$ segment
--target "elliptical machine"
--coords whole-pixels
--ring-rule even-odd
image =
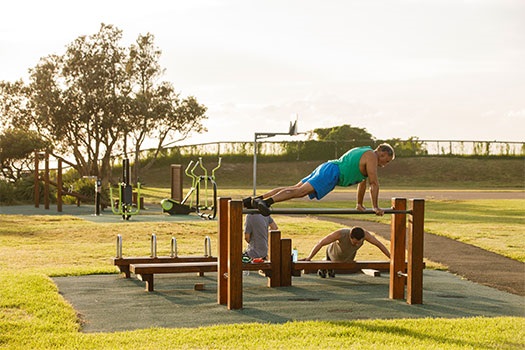
[[[212,169],[210,177],[208,171],[203,164],[202,157],[199,157],[198,162],[190,161],[185,170],[185,174],[192,179],[192,186],[184,198],[180,203],[173,199],[163,199],[161,202],[163,212],[173,215],[181,214],[186,215],[193,212],[205,219],[215,219],[217,212],[217,184],[215,180],[215,171],[219,169],[221,165],[221,157],[218,158],[218,163],[216,167]],[[203,171],[203,175],[195,175],[195,169],[199,166]],[[210,183],[213,195],[209,200],[208,187],[208,183]],[[204,198],[201,197],[203,186],[204,188]]]

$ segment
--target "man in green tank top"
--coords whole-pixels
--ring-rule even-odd
[[[270,214],[270,206],[274,203],[285,201],[294,198],[300,198],[308,195],[310,199],[321,199],[337,186],[349,186],[358,184],[356,209],[363,211],[367,209],[363,205],[364,196],[366,191],[366,180],[368,179],[373,210],[379,217],[385,213],[378,205],[379,184],[377,174],[377,167],[383,167],[395,158],[394,149],[387,143],[379,145],[374,151],[371,147],[359,147],[351,149],[338,159],[328,161],[320,165],[309,175],[293,186],[276,188],[259,197],[253,198],[249,197],[243,199],[244,206],[248,208],[257,208],[265,217]]]

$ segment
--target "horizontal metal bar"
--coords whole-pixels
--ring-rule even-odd
[[[350,215],[359,214],[376,214],[373,210],[369,209],[362,211],[356,209],[340,208],[270,208],[270,214],[282,214],[286,215],[291,214],[352,214]],[[383,210],[385,214],[412,214],[412,210],[396,210],[389,208]],[[243,209],[243,214],[256,214],[260,213],[258,209]]]

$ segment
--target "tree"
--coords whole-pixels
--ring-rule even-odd
[[[177,141],[183,140],[192,132],[200,133],[206,130],[201,123],[207,108],[197,102],[196,98],[191,96],[182,100],[171,84],[167,82],[156,84],[157,79],[162,75],[163,71],[158,63],[161,52],[154,44],[154,36],[148,33],[147,35],[139,36],[135,44],[131,46],[127,70],[134,87],[132,94],[133,101],[127,125],[126,135],[130,135],[134,142],[134,165],[133,177],[136,181],[139,176],[140,165],[139,157],[142,146],[147,139],[156,139],[156,147],[148,163],[141,167],[143,171],[149,169],[157,158],[164,143],[168,137]]]
[[[50,145],[46,141],[42,140],[36,132],[10,128],[4,131],[0,136],[0,171],[3,178],[13,182],[20,180],[28,170],[34,168],[34,160],[35,150],[41,150],[48,149]]]
[[[74,157],[77,170],[81,176],[94,175],[101,177],[105,183],[111,178],[111,159],[118,154],[127,154],[128,148],[134,150],[137,167],[139,150],[147,138],[157,139],[157,154],[166,139],[178,133],[181,140],[188,136],[190,125],[196,126],[190,131],[203,132],[202,123],[205,118],[206,107],[199,105],[194,97],[181,99],[170,83],[158,81],[163,72],[159,65],[160,51],[155,47],[152,35],[139,36],[137,44],[127,48],[120,45],[122,31],[113,26],[102,24],[98,33],[88,36],[81,36],[68,45],[64,55],[51,55],[43,58],[30,72],[30,81],[28,85],[4,84],[1,92],[10,95],[2,97],[0,101],[10,101],[9,108],[4,102],[2,110],[6,112],[12,123],[36,131],[44,139],[51,141],[59,153]]]
[[[354,127],[348,124],[343,125],[329,128],[320,128],[314,129],[314,133],[317,134],[319,140],[324,141],[342,141],[351,142],[356,141],[361,143],[368,144],[373,143],[373,138],[371,134],[366,131],[366,129]]]

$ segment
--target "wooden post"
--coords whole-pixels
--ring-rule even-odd
[[[50,207],[49,188],[50,184],[49,171],[50,173],[49,164],[49,154],[46,150],[45,154],[45,158],[44,162],[45,166],[44,177],[44,203],[45,209],[49,209]]]
[[[40,189],[39,182],[40,184],[39,169],[39,159],[40,155],[38,151],[35,151],[35,162],[34,167],[35,165],[34,174],[34,198],[35,208],[39,208],[40,193]]]
[[[62,196],[63,181],[62,176],[62,158],[58,158],[57,169],[57,212],[62,212],[62,203],[63,205]]]
[[[404,299],[405,277],[398,275],[399,270],[404,273],[406,236],[406,214],[402,214],[392,214],[391,229],[391,245],[390,252],[391,256],[390,263],[390,273],[389,296],[390,299]],[[406,198],[392,198],[392,205],[395,210],[406,210]]]
[[[424,213],[425,201],[422,199],[410,199],[409,204],[413,214],[409,214],[408,247],[407,278],[407,304],[422,304],[423,300],[423,271],[424,265],[423,261],[424,241]]]
[[[269,248],[269,253],[271,265],[271,276],[268,282],[268,287],[279,287],[281,284],[281,232],[278,230],[270,230]]]
[[[292,268],[291,264],[292,256],[291,258],[292,252],[292,243],[291,239],[281,239],[281,253],[280,257],[281,261],[281,286],[292,286],[292,273],[291,268]]]
[[[236,309],[241,309],[243,304],[242,283],[242,244],[243,240],[242,221],[242,201],[238,200],[230,200],[229,203],[228,250],[228,295],[227,306],[229,310]]]
[[[227,279],[225,276],[228,271],[228,237],[229,215],[229,208],[228,203],[231,198],[223,198],[219,198],[218,211],[218,239],[217,243],[218,255],[217,289],[217,300],[218,304],[225,305],[227,304]]]
[[[183,172],[182,165],[178,164],[171,164],[171,199],[178,201],[180,203],[183,199]]]

